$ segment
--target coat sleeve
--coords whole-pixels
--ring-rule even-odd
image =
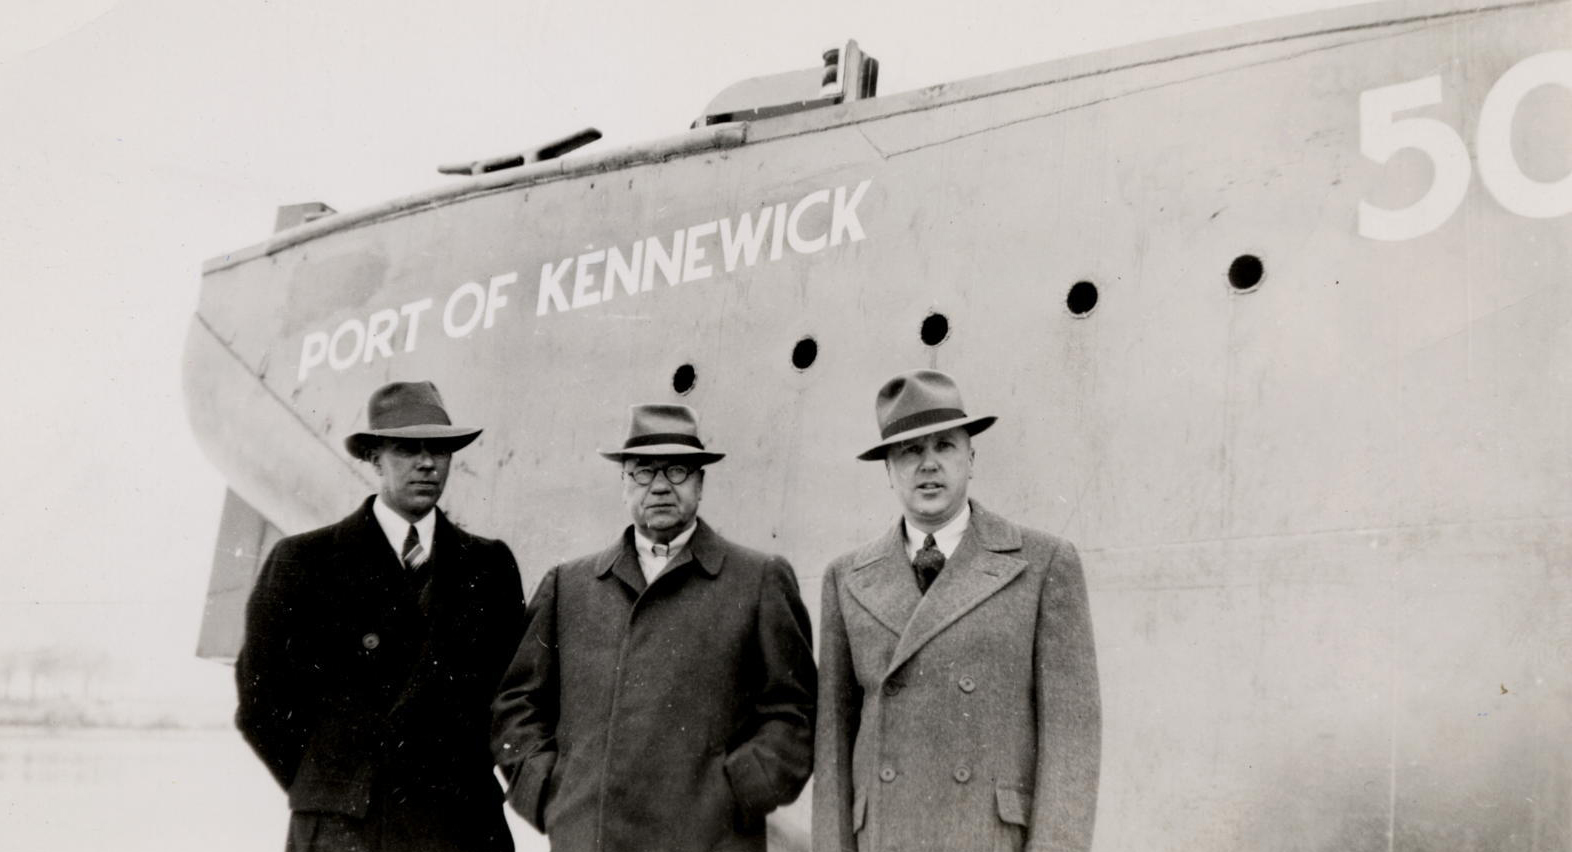
[[[295,539],[283,539],[271,550],[247,602],[243,643],[236,662],[237,699],[236,726],[280,785],[287,791],[293,781],[312,732],[317,709],[310,678],[312,669],[305,657],[310,638],[302,626],[310,621],[310,614],[300,609],[309,603],[300,586],[305,560]]]
[[[819,699],[815,744],[815,763],[816,773],[812,814],[813,849],[829,852],[856,852],[853,816],[854,784],[852,773],[852,754],[858,731],[862,701],[861,689],[856,679],[838,594],[839,574],[833,564],[823,578],[820,620]]]
[[[746,819],[761,820],[768,812],[797,798],[812,771],[814,709],[817,687],[811,642],[811,624],[792,569],[784,559],[775,556],[763,568],[758,605],[756,678],[758,685],[751,710],[750,736],[727,755],[724,769]]]
[[[1048,852],[1084,852],[1091,847],[1100,771],[1101,709],[1095,650],[1086,586],[1080,560],[1073,545],[1060,542],[1051,561],[1039,606],[1035,653],[1038,756],[1034,800],[1027,849]]]
[[[557,614],[556,600],[558,569],[554,568],[544,576],[527,609],[528,626],[512,660],[498,687],[492,706],[492,753],[507,782],[507,797],[511,806],[538,831],[545,832],[544,811],[550,791],[546,788],[557,757],[555,736],[560,698],[556,624]]]

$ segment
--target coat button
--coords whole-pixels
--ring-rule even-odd
[[[890,767],[885,767],[880,770],[879,775],[882,782],[892,782],[896,777],[896,771]]]
[[[894,696],[900,692],[902,687],[900,683],[895,681],[886,681],[882,687],[882,691],[885,696]]]
[[[970,693],[974,691],[976,687],[976,683],[972,678],[963,676],[957,682],[959,688],[966,693]]]
[[[380,644],[380,637],[374,632],[369,632],[364,635],[361,640],[363,647],[367,650],[375,650]]]
[[[953,776],[956,781],[963,784],[968,782],[972,775],[971,770],[967,767],[963,765],[955,769]]]

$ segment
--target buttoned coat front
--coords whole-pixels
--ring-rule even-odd
[[[926,595],[917,589],[900,524],[879,539],[830,563],[823,584],[813,837],[817,852],[894,852],[1028,849],[1083,852],[1090,847],[1100,763],[1100,700],[1088,600],[1078,555],[1071,544],[1048,534],[1018,526],[972,502],[971,524]]]
[[[811,770],[815,682],[810,623],[788,562],[730,543],[700,520],[688,548],[647,587],[634,550],[631,527],[606,551],[555,567],[544,577],[530,602],[530,625],[494,702],[493,750],[509,782],[509,803],[562,852],[666,852],[765,849],[764,815],[797,797]]]
[[[513,848],[502,810],[502,792],[493,774],[488,740],[490,699],[524,629],[524,602],[519,572],[507,545],[460,530],[437,510],[431,560],[420,575],[405,567],[376,520],[368,498],[357,511],[336,524],[279,541],[267,559],[248,602],[244,643],[236,663],[239,729],[287,793],[292,812],[291,848],[362,849],[367,837],[381,850],[505,850]]]

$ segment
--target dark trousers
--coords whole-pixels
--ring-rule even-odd
[[[473,804],[398,797],[403,801],[393,802],[387,797],[376,797],[364,818],[332,813],[292,812],[285,852],[513,852],[512,838],[499,806],[490,814],[477,814]]]

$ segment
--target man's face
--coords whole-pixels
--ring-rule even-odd
[[[412,440],[389,440],[373,455],[372,463],[381,480],[380,493],[384,501],[402,517],[411,522],[425,515],[436,504],[444,489],[449,470],[452,453],[439,442]]]
[[[924,532],[934,531],[953,518],[965,504],[974,456],[969,434],[958,427],[905,441],[891,447],[884,458],[890,483],[902,504],[905,517]]]
[[[624,501],[630,511],[634,525],[643,536],[656,543],[667,543],[683,531],[695,518],[702,494],[703,484],[703,470],[684,457],[661,458],[629,457],[623,461]],[[646,471],[654,475],[647,485],[641,485],[636,479],[644,477]],[[683,480],[674,484],[666,473],[673,468],[670,475]]]

